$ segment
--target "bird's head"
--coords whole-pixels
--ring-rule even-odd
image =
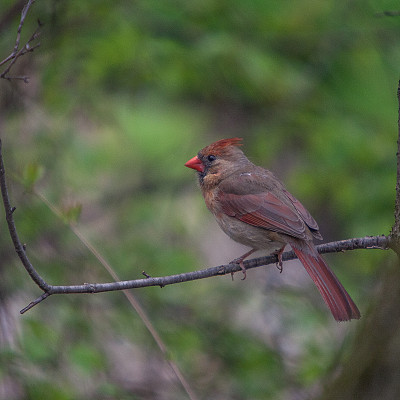
[[[240,148],[242,140],[241,138],[231,138],[220,140],[209,145],[200,150],[197,155],[184,164],[185,166],[194,169],[198,172],[199,181],[201,185],[206,184],[217,184],[223,179],[230,175],[243,165],[249,163],[249,161]]]

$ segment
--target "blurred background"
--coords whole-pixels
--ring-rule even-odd
[[[223,264],[242,254],[244,248],[225,237],[206,209],[193,172],[182,165],[200,149],[215,140],[230,137],[244,137],[244,151],[254,163],[270,168],[305,205],[318,222],[325,241],[389,233],[393,221],[396,175],[397,105],[396,95],[400,61],[400,16],[385,16],[383,12],[400,10],[398,1],[309,1],[178,0],[164,1],[47,0],[34,3],[23,28],[21,43],[25,43],[37,26],[37,18],[42,22],[40,48],[18,60],[10,75],[28,75],[29,83],[0,80],[0,127],[9,188],[17,228],[31,261],[50,284],[75,284],[111,281],[110,276],[72,231],[70,222],[90,241],[112,266],[121,279],[139,279],[143,270],[151,276],[163,276]],[[324,389],[345,367],[379,297],[384,273],[395,257],[392,252],[365,250],[325,256],[359,307],[364,318],[350,323],[336,323],[303,268],[296,262],[285,264],[282,275],[273,265],[249,271],[244,282],[239,274],[169,286],[132,291],[168,348],[168,357],[163,356],[144,324],[121,292],[86,295],[53,296],[21,317],[19,310],[41,294],[16,258],[3,216],[0,226],[0,399],[184,399],[189,398],[167,361],[174,361],[199,399],[308,399],[326,395]],[[3,0],[0,4],[0,60],[13,50],[23,2]],[[56,215],[34,191],[45,197],[63,213],[63,219]],[[82,209],[76,226],[73,218]]]

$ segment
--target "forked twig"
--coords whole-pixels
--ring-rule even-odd
[[[27,76],[10,76],[9,73],[11,69],[18,59],[28,53],[33,52],[36,48],[40,46],[40,43],[32,44],[39,36],[40,32],[40,29],[42,25],[40,21],[38,21],[38,26],[23,47],[20,48],[21,33],[22,29],[24,23],[29,10],[33,4],[34,4],[35,0],[28,0],[21,13],[21,17],[19,25],[17,31],[17,35],[13,50],[8,57],[0,61],[0,66],[4,65],[9,63],[6,69],[0,74],[0,78],[8,80],[22,80],[26,83],[28,83],[29,79]]]

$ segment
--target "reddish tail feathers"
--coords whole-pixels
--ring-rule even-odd
[[[319,254],[312,244],[307,243],[299,248],[300,246],[293,245],[292,247],[295,253],[316,285],[324,300],[330,309],[333,316],[337,321],[345,321],[353,319],[359,319],[361,315],[357,307],[349,295],[333,272]]]

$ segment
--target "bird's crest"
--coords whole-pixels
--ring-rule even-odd
[[[231,146],[241,146],[242,144],[242,138],[230,138],[226,139],[222,139],[218,141],[211,144],[203,149],[203,152],[206,153],[219,154],[223,153],[225,149]]]

